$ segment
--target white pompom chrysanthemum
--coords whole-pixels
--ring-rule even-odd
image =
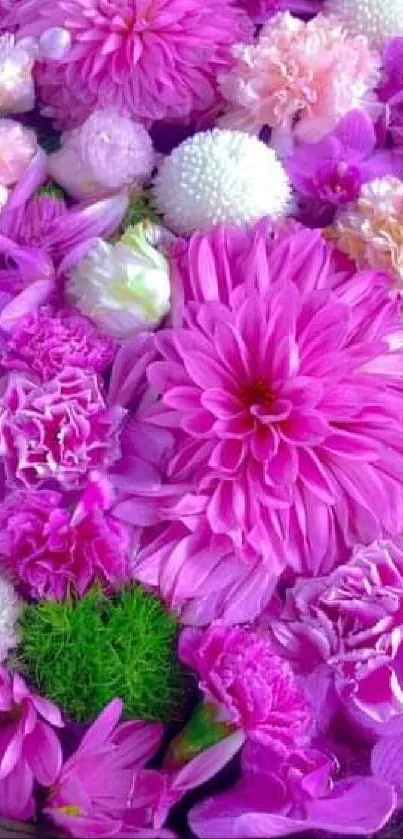
[[[274,151],[255,137],[240,131],[216,129],[196,134],[179,145],[162,163],[155,180],[153,194],[157,209],[164,215],[165,222],[174,232],[185,235],[220,224],[242,225],[254,222],[263,217],[278,218],[286,214],[290,201],[290,185],[286,174]]]
[[[22,610],[22,605],[11,583],[0,575],[0,664],[5,661],[9,652],[18,645],[19,638],[16,626]]]
[[[403,34],[403,0],[326,0],[325,5],[326,13],[334,15],[345,27],[350,35],[365,35],[372,45],[380,47],[390,38]]]

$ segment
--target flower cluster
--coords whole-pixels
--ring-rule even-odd
[[[374,835],[403,820],[403,30],[401,0],[0,0],[0,821],[21,820],[65,836],[176,839],[191,834],[202,839],[264,839],[299,834]]]

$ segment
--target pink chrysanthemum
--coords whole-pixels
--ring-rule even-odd
[[[83,517],[77,517],[63,505],[62,494],[46,490],[30,491],[23,490],[10,493],[0,505],[0,558],[15,579],[19,581],[31,597],[40,598],[62,599],[73,590],[82,596],[92,583],[99,581],[108,587],[122,584],[129,578],[128,547],[128,534],[126,528],[114,518],[94,504]]]
[[[47,380],[63,371],[66,366],[78,367],[93,372],[101,372],[111,363],[115,349],[115,344],[109,336],[100,334],[92,322],[80,314],[70,310],[53,311],[48,307],[43,307],[37,311],[29,314],[18,321],[7,342],[1,360],[3,367],[16,370],[23,370],[33,373],[41,379]]]
[[[388,298],[388,277],[370,271],[339,280],[329,267],[329,252],[317,233],[303,230],[273,245],[266,241],[259,227],[247,252],[239,251],[231,275],[226,252],[217,255],[216,271],[208,258],[208,238],[201,263],[191,241],[189,251],[193,274],[189,293],[201,301],[185,307],[183,328],[159,332],[155,341],[163,359],[149,366],[149,380],[163,400],[149,411],[149,422],[175,431],[177,444],[168,469],[170,483],[183,485],[189,492],[163,515],[181,520],[193,530],[207,520],[212,533],[231,537],[235,546],[251,545],[277,572],[287,564],[310,573],[327,570],[347,557],[346,548],[359,540],[365,544],[402,528],[403,446],[401,411],[402,331],[398,305]]]
[[[318,15],[306,23],[285,12],[276,15],[263,28],[255,45],[234,45],[233,52],[236,63],[220,80],[221,91],[228,102],[228,111],[220,123],[227,128],[239,128],[258,132],[264,125],[290,132],[295,127],[295,134],[307,141],[317,141],[332,129],[340,117],[356,107],[374,108],[375,98],[373,91],[379,81],[380,55],[370,49],[366,37],[349,37],[337,19]]]
[[[275,653],[270,640],[246,628],[215,625],[206,630],[188,629],[183,632],[180,639],[179,654],[183,662],[196,671],[200,678],[199,685],[207,701],[219,706],[220,718],[225,720],[231,725],[243,729],[248,736],[285,753],[306,735],[311,721],[311,713],[307,702],[297,685],[289,664]]]
[[[401,537],[394,540],[375,543],[367,548],[356,548],[350,561],[334,570],[329,576],[312,579],[299,579],[293,588],[288,590],[286,602],[277,619],[270,623],[275,637],[302,673],[309,673],[325,663],[333,675],[337,691],[349,710],[354,708],[376,722],[385,722],[397,714],[403,714],[403,682],[402,673],[403,651],[402,635],[403,627],[403,542]]]
[[[50,5],[38,0],[21,0],[11,12],[7,24],[12,26],[18,23],[20,36],[39,35],[51,27],[62,26],[67,28],[72,38],[71,48],[60,62],[39,62],[36,74],[39,96],[43,111],[63,127],[73,127],[84,121],[95,107],[116,107],[127,115],[146,123],[165,118],[185,118],[213,107],[217,100],[217,73],[227,68],[231,63],[230,48],[234,42],[249,40],[252,33],[251,23],[245,12],[236,5],[235,0],[170,0],[169,4],[162,0],[58,0]]]
[[[107,408],[102,392],[100,378],[78,368],[67,367],[57,376],[44,384],[18,373],[10,373],[4,385],[4,390],[0,405],[0,449],[5,465],[8,480],[11,484],[16,482],[28,487],[42,484],[48,480],[56,480],[64,489],[76,489],[84,483],[90,470],[104,467],[114,462],[120,455],[119,434],[121,422],[125,412],[122,408]]]

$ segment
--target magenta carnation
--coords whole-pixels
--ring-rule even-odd
[[[309,673],[324,662],[333,673],[336,689],[348,708],[357,710],[375,722],[385,722],[395,715],[403,713],[403,542],[400,538],[373,544],[366,548],[356,548],[350,561],[334,570],[329,576],[312,579],[299,579],[287,593],[286,603],[279,616],[271,625],[275,638],[301,672]]]
[[[0,556],[7,568],[33,598],[63,599],[71,589],[83,595],[92,583],[99,581],[108,587],[120,585],[130,577],[128,556],[129,540],[126,528],[112,516],[100,508],[97,503],[91,505],[82,517],[64,507],[61,493],[46,490],[28,491],[23,490],[10,493],[0,505]]]
[[[43,380],[47,380],[63,371],[66,366],[78,367],[93,372],[101,372],[111,363],[115,349],[115,344],[109,336],[101,335],[93,323],[80,314],[70,310],[62,310],[55,313],[50,307],[45,307],[29,314],[19,320],[8,339],[1,361],[3,367],[16,370],[23,370],[33,373]]]
[[[99,377],[76,368],[68,367],[57,376],[43,385],[23,374],[11,373],[6,380],[0,406],[0,451],[3,456],[8,480],[11,484],[16,481],[27,487],[39,485],[54,478],[64,489],[77,489],[85,482],[90,470],[107,466],[119,457],[119,430],[125,411],[119,408],[107,408],[101,389],[101,383]]]
[[[183,631],[180,639],[179,654],[182,660],[199,674],[199,686],[207,701],[219,706],[221,719],[238,728],[242,728],[249,737],[271,745],[276,750],[287,751],[307,733],[311,719],[309,707],[303,695],[297,686],[290,666],[274,652],[271,642],[263,636],[246,628],[215,625],[206,630],[188,629]]]
[[[0,670],[0,739],[1,745],[0,756],[0,814],[11,819],[29,819],[35,814],[33,790],[35,780],[43,786],[48,787],[52,785],[61,769],[62,761],[62,753],[59,741],[51,726],[62,727],[63,723],[58,708],[51,702],[30,691],[22,677],[17,673],[9,673],[3,666]]]
[[[232,43],[251,39],[252,25],[245,12],[232,0],[170,0],[169,6],[164,0],[81,0],[58,0],[50,5],[38,0],[22,0],[12,10],[7,21],[8,26],[19,24],[19,36],[39,35],[54,26],[67,27],[72,39],[71,48],[61,61],[38,63],[36,74],[40,102],[44,112],[64,128],[80,125],[96,107],[117,107],[126,115],[147,123],[165,118],[185,118],[209,109],[217,103],[217,74],[230,66]]]
[[[387,533],[398,533],[402,515],[403,443],[400,402],[403,349],[389,350],[388,339],[402,334],[398,306],[388,298],[388,277],[368,271],[340,281],[330,270],[329,253],[317,234],[303,230],[273,245],[258,230],[248,251],[239,253],[232,273],[223,270],[227,255],[217,256],[218,266],[207,259],[208,237],[202,262],[191,244],[193,285],[184,292],[203,301],[185,308],[183,328],[158,332],[155,341],[163,359],[150,365],[149,381],[162,396],[162,402],[149,410],[150,423],[175,430],[177,446],[169,465],[170,483],[186,485],[188,494],[164,516],[178,518],[195,530],[195,522],[207,519],[212,533],[229,536],[238,548],[248,544],[266,559],[268,569],[277,574],[286,565],[311,573],[325,571],[348,556],[347,548],[358,540],[366,544]]]

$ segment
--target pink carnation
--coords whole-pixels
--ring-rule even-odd
[[[115,344],[109,336],[101,335],[92,322],[78,313],[68,310],[54,311],[50,308],[44,307],[18,320],[7,342],[1,361],[3,367],[16,370],[25,370],[34,374],[45,381],[63,371],[66,366],[78,367],[91,372],[101,372],[111,363],[115,349]]]
[[[21,374],[11,373],[5,382],[0,411],[0,450],[4,459],[8,481],[12,483],[16,481],[27,487],[40,485],[48,480],[56,480],[64,489],[77,489],[84,483],[90,470],[107,466],[119,458],[119,430],[125,411],[117,407],[108,409],[105,403],[99,378],[95,374],[69,367],[44,385]]]
[[[0,813],[3,817],[13,819],[29,819],[35,814],[35,807],[33,794],[34,780],[45,787],[51,786],[60,772],[62,761],[62,753],[59,741],[51,726],[62,727],[63,723],[58,709],[54,704],[30,691],[22,677],[17,673],[9,673],[5,668],[0,668],[0,738],[1,742],[0,763]]]
[[[63,506],[62,494],[46,490],[29,491],[21,490],[9,494],[0,505],[0,553],[7,568],[33,598],[63,599],[71,589],[83,595],[92,583],[99,581],[108,587],[117,586],[125,582],[130,577],[128,556],[129,540],[126,528],[113,517],[100,508],[98,499],[88,507],[83,516]]]
[[[376,114],[374,89],[380,80],[380,55],[369,47],[367,39],[361,36],[350,37],[336,19],[319,14],[307,23],[291,16],[288,12],[278,14],[265,24],[254,47],[241,44],[232,47],[236,65],[220,77],[221,91],[228,103],[228,111],[222,120],[223,126],[259,132],[263,125],[289,132],[295,127],[296,134],[302,139],[313,142],[318,140],[331,130],[340,118],[350,110],[360,107],[372,109]]]
[[[67,0],[56,0],[51,5],[38,0],[21,0],[11,12],[6,22],[8,26],[20,25],[19,36],[40,35],[51,27],[67,27],[72,39],[71,48],[61,61],[38,63],[36,73],[39,97],[44,112],[64,128],[79,125],[97,107],[117,107],[127,115],[146,123],[166,118],[186,118],[211,108],[217,103],[217,74],[231,63],[230,48],[233,42],[251,39],[252,27],[246,13],[231,0],[170,0],[169,5],[159,0]]]
[[[193,533],[207,522],[213,534],[230,537],[237,550],[248,546],[265,559],[268,575],[275,579],[286,565],[310,574],[322,573],[349,556],[349,549],[357,540],[367,544],[383,535],[397,533],[402,526],[403,438],[401,431],[401,375],[403,360],[399,306],[389,299],[388,277],[370,271],[341,279],[331,271],[330,254],[317,233],[303,230],[274,243],[267,240],[260,226],[251,234],[252,243],[239,236],[237,258],[230,261],[225,250],[209,259],[209,237],[202,237],[204,252],[190,244],[191,286],[185,274],[184,293],[200,301],[185,308],[183,328],[160,330],[155,339],[162,358],[149,366],[149,380],[163,400],[149,410],[149,423],[173,431],[177,442],[168,466],[169,486],[183,486],[182,499],[163,510],[165,518],[180,519]]]
[[[356,709],[370,721],[386,722],[392,717],[403,713],[403,540],[399,538],[391,542],[378,542],[367,548],[357,548],[349,562],[337,568],[327,577],[298,580],[288,592],[285,606],[271,626],[275,639],[302,672],[310,673],[324,662],[333,674],[337,691],[349,710]]]
[[[245,628],[214,625],[206,630],[188,629],[183,631],[180,639],[179,654],[184,663],[198,672],[200,679],[199,686],[207,701],[218,705],[221,718],[231,725],[243,729],[249,737],[271,745],[276,750],[286,752],[307,733],[311,720],[309,707],[303,695],[297,686],[290,666],[275,653],[270,641],[257,633]]]

